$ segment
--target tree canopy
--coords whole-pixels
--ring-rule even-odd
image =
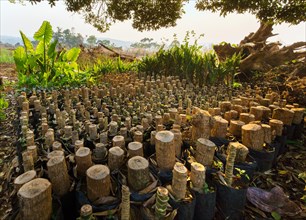
[[[131,19],[133,27],[139,31],[148,30],[156,30],[163,27],[168,27],[175,26],[178,19],[180,19],[184,12],[183,7],[188,0],[64,0],[68,11],[82,13],[86,22],[91,24],[99,30],[103,32],[109,29],[110,25],[117,21],[122,21]],[[275,23],[280,23],[285,22],[293,24],[297,24],[306,20],[306,0],[196,0],[196,8],[201,11],[207,10],[214,12],[220,12],[220,15],[225,16],[230,13],[244,13],[248,12],[254,14],[260,21],[269,21]],[[58,0],[48,0],[51,6],[54,6]],[[32,3],[37,3],[43,0],[28,0]],[[10,0],[14,2],[17,0]]]

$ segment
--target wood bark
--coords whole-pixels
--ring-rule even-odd
[[[176,162],[173,168],[172,188],[174,195],[175,198],[179,200],[184,199],[186,194],[187,186],[187,177],[188,171],[187,169],[182,163]]]
[[[195,108],[195,113],[192,117],[192,122],[191,120],[192,128],[192,139],[193,141],[197,141],[200,138],[209,138],[210,134],[211,126],[211,116],[208,111],[205,111],[198,108]]]
[[[220,116],[214,116],[213,119],[213,125],[211,131],[211,136],[213,137],[226,138],[228,123],[228,121],[224,119]]]
[[[270,127],[271,125],[272,133],[275,133],[276,136],[280,136],[282,135],[283,127],[283,122],[279,120],[275,119],[270,119],[269,123]]]
[[[120,168],[123,163],[124,157],[124,149],[123,151],[120,147],[116,146],[109,149],[108,160],[108,166],[111,171],[115,170]]]
[[[18,176],[14,181],[14,186],[17,193],[18,191],[25,183],[29,182],[35,178],[36,178],[36,171],[34,170],[30,170]]]
[[[243,125],[244,125],[246,124],[242,121],[236,120],[231,120],[230,122],[229,131],[231,134],[237,137],[241,137],[241,129]]]
[[[263,149],[264,139],[264,132],[261,126],[256,124],[247,124],[243,126],[242,127],[242,144],[249,148],[253,149],[254,150],[260,151]]]
[[[139,156],[143,157],[143,147],[142,143],[138,142],[130,142],[128,145],[128,150],[129,158],[131,158],[135,156]]]
[[[160,131],[156,133],[155,138],[155,143],[156,155],[157,163],[158,167],[162,170],[172,170],[175,163],[175,152],[174,139],[174,135],[172,132],[168,131]]]
[[[202,164],[195,162],[194,161],[191,165],[191,169],[190,178],[192,184],[192,188],[199,191],[199,192],[203,192],[202,191],[205,181],[205,173],[206,169],[205,168]]]
[[[284,124],[285,125],[289,125],[289,127],[292,123],[294,116],[294,111],[290,110],[286,108],[277,108],[273,110],[272,118],[275,119],[277,119],[283,122]]]
[[[89,200],[93,202],[101,197],[109,196],[110,192],[111,183],[110,176],[110,171],[108,167],[104,165],[92,165],[86,172],[87,192],[87,196]]]
[[[70,187],[70,183],[66,162],[64,156],[56,156],[51,158],[50,158],[47,164],[48,171],[48,175],[52,184],[52,186],[53,192],[59,196],[62,196],[69,192]]]
[[[36,178],[25,184],[19,189],[18,194],[20,211],[20,215],[21,219],[26,220],[47,220],[51,219],[52,212],[52,208],[51,183],[46,179]]]
[[[211,141],[207,139],[201,138],[199,138],[196,143],[196,153],[195,157],[196,161],[200,163],[205,166],[211,166],[213,162],[213,158],[214,156],[216,145]]]
[[[149,162],[144,158],[140,156],[134,156],[128,160],[128,183],[130,188],[136,191],[140,191],[146,187],[150,181]]]
[[[75,156],[77,167],[77,173],[79,177],[85,176],[86,172],[87,169],[92,166],[92,162],[91,153],[90,149],[86,147],[82,147],[78,149]]]

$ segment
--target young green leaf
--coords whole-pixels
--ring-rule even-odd
[[[39,41],[43,41],[44,40],[46,44],[50,43],[51,39],[52,39],[52,35],[53,33],[51,24],[47,21],[44,21],[40,28],[39,29],[34,35],[34,39]]]

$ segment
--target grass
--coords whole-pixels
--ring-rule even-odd
[[[14,63],[13,54],[13,52],[12,51],[5,48],[0,48],[0,63]]]

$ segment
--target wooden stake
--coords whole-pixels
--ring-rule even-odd
[[[275,119],[270,119],[269,124],[271,127],[272,133],[275,133],[276,136],[282,136],[283,124],[283,122],[279,120]]]
[[[149,162],[144,158],[140,156],[135,156],[128,160],[128,181],[129,187],[136,191],[139,191],[143,189],[147,186],[150,181],[149,164]]]
[[[294,124],[298,125],[302,123],[305,110],[304,108],[293,108],[291,110],[294,112],[294,116],[292,122]]]
[[[54,141],[52,145],[52,147],[53,151],[57,150],[61,150],[59,151],[64,150],[62,148],[62,144],[58,141]]]
[[[123,150],[119,147],[113,147],[109,149],[108,160],[108,166],[111,171],[115,170],[120,168],[123,163],[124,157],[124,150]]]
[[[211,136],[213,137],[226,138],[227,131],[228,121],[224,119],[220,116],[214,116],[213,119],[213,126],[211,130]]]
[[[271,144],[272,140],[272,131],[271,126],[266,124],[263,124],[261,125],[264,132],[264,142],[268,144]]]
[[[20,211],[20,215],[21,219],[26,220],[47,220],[51,219],[52,211],[52,204],[51,187],[51,183],[47,179],[37,178],[26,183],[19,189],[18,194]]]
[[[104,165],[93,165],[86,171],[87,191],[87,195],[88,199],[92,202],[102,197],[108,196],[110,193],[110,188],[111,184],[110,177],[110,171],[108,167]]]
[[[22,154],[23,159],[23,163],[24,171],[34,170],[34,162],[33,158],[32,153],[28,151],[24,151]]]
[[[237,120],[232,120],[230,121],[229,132],[232,134],[237,137],[241,137],[241,129],[244,124],[245,126],[245,123],[241,121]]]
[[[195,157],[197,162],[198,162],[205,166],[211,166],[213,162],[213,159],[215,151],[216,146],[214,143],[207,139],[201,138],[199,138],[196,143],[196,153]]]
[[[175,153],[176,157],[180,158],[181,154],[182,138],[182,132],[181,134],[180,130],[176,129],[172,129],[171,131],[174,135],[174,139]]]
[[[239,116],[239,120],[244,122],[246,124],[251,123],[249,122],[255,121],[255,116],[253,114],[245,113],[241,113]]]
[[[200,138],[209,138],[210,134],[211,127],[210,122],[211,122],[211,118],[210,114],[206,111],[196,108],[195,107],[196,112],[195,115],[192,116],[192,122],[191,120],[192,128],[192,140],[195,141],[196,141]]]
[[[175,198],[179,200],[184,199],[186,194],[187,186],[187,177],[188,171],[187,169],[182,163],[176,162],[173,169],[172,188],[174,195]]]
[[[19,189],[26,183],[34,179],[35,177],[36,179],[36,171],[34,170],[30,170],[18,176],[14,181],[14,186],[17,193]]]
[[[283,122],[284,124],[285,125],[289,125],[289,127],[292,123],[294,116],[295,112],[286,108],[277,108],[273,110],[272,118],[275,119],[277,119]]]
[[[31,153],[33,160],[34,164],[35,164],[38,158],[37,149],[36,145],[32,145],[27,147],[27,151]]]
[[[205,168],[202,164],[195,162],[194,161],[191,165],[191,170],[190,179],[192,184],[192,188],[200,192],[202,192],[203,187],[205,182],[205,173],[206,169]]]
[[[82,147],[78,149],[75,156],[77,167],[77,172],[78,176],[85,176],[86,170],[90,167],[92,166],[92,162],[91,153],[90,149],[86,147]]]
[[[256,124],[247,124],[243,126],[242,127],[242,144],[243,144],[247,147],[255,150],[260,151],[263,149],[264,137],[264,132],[261,126]]]
[[[249,152],[248,148],[242,144],[238,142],[230,142],[230,144],[234,146],[236,149],[236,156],[235,161],[238,162],[245,162],[247,156]],[[231,153],[229,151],[230,148],[227,149],[227,154]]]
[[[51,158],[50,158],[47,164],[48,171],[48,175],[52,184],[52,186],[53,192],[59,196],[62,196],[69,192],[70,187],[70,183],[66,162],[64,156],[56,156]]]
[[[171,170],[173,167],[175,163],[175,152],[174,139],[174,135],[172,132],[168,131],[161,131],[156,133],[155,138],[155,143],[156,155],[157,163],[158,167],[162,170]]]
[[[112,141],[113,143],[113,147],[117,146],[123,149],[125,149],[125,141],[124,137],[120,135],[115,135],[117,136],[113,137]]]
[[[143,147],[142,143],[138,142],[130,142],[128,145],[128,150],[129,158],[131,158],[135,156],[139,156],[143,157]]]

